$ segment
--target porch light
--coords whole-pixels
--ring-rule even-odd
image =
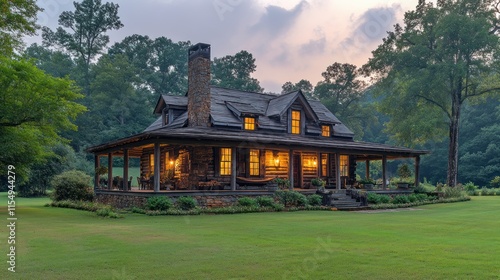
[[[169,163],[171,166],[174,165],[174,161],[172,159]]]
[[[274,151],[273,153],[274,165],[276,168],[280,166],[280,162],[279,155],[277,151]]]

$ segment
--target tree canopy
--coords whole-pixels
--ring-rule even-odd
[[[235,54],[234,56],[228,55],[221,58],[214,58],[212,65],[212,84],[223,87],[231,88],[246,91],[259,92],[263,92],[264,90],[257,79],[251,77],[251,75],[256,69],[255,59],[254,59],[252,54],[244,50]]]
[[[35,0],[20,0],[16,1],[0,0],[0,53],[5,54],[11,54],[15,49],[19,50],[23,44],[22,37],[25,35],[34,35],[37,28],[36,21],[36,16],[38,12],[43,10],[37,6]]]
[[[64,11],[59,17],[59,26],[55,32],[46,27],[42,28],[42,35],[45,45],[62,47],[75,57],[84,66],[85,76],[85,83],[84,88],[86,93],[89,94],[90,81],[88,76],[89,67],[92,60],[101,53],[109,42],[109,36],[104,34],[109,30],[118,29],[123,27],[118,15],[118,10],[119,6],[117,4],[109,3],[102,4],[101,0],[84,0],[80,3],[75,1],[74,3],[75,11]]]
[[[363,69],[377,81],[377,89],[382,98],[381,109],[391,117],[387,128],[399,141],[409,144],[422,143],[430,139],[441,139],[448,135],[449,143],[447,179],[448,185],[455,186],[457,182],[458,162],[458,134],[462,105],[469,99],[496,92],[500,89],[498,82],[498,65],[499,45],[497,33],[497,10],[492,0],[442,0],[434,4],[420,0],[415,10],[407,12],[404,19],[404,26],[396,25],[375,51],[372,57]]]

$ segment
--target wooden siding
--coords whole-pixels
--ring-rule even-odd
[[[265,150],[264,155],[265,153],[265,177],[275,177],[288,178],[289,155],[287,151],[281,151],[277,152],[279,159],[279,166],[275,166],[274,154],[272,150]]]

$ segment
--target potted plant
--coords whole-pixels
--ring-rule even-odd
[[[277,177],[278,178],[273,179],[273,183],[275,183],[279,189],[284,190],[289,188],[290,186],[290,180]]]
[[[363,188],[368,189],[373,189],[373,187],[375,183],[375,181],[373,179],[369,178],[364,178],[359,181],[359,184],[363,185]]]
[[[323,192],[324,192],[325,188],[326,182],[320,178],[315,178],[311,180],[311,185],[312,185],[317,188],[318,191]]]
[[[409,164],[404,163],[404,164],[399,165],[397,172],[397,173],[399,177],[396,181],[398,188],[408,188],[411,183],[412,185],[412,181],[411,179],[412,173],[408,165]]]
[[[166,190],[170,190],[170,187],[171,189],[174,178],[174,174],[173,170],[170,169],[161,174],[160,178],[160,182],[162,186],[165,186]]]

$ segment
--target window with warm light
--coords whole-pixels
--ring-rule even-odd
[[[260,151],[255,149],[251,149],[249,152],[249,172],[250,176],[259,176],[260,174]]]
[[[292,110],[291,123],[291,133],[294,134],[300,134],[301,132],[301,112],[297,110]]]
[[[231,175],[231,148],[221,148],[220,151],[220,175]]]
[[[321,154],[321,176],[324,177],[328,177],[328,154]]]
[[[330,137],[331,134],[330,127],[329,125],[322,125],[322,136],[325,137]]]
[[[245,117],[244,120],[244,129],[247,130],[255,130],[256,128],[256,119],[252,117]]]
[[[343,176],[349,176],[349,156],[347,155],[340,155],[340,175]]]
[[[149,157],[149,161],[150,173],[152,174],[154,171],[154,154],[150,154]]]

